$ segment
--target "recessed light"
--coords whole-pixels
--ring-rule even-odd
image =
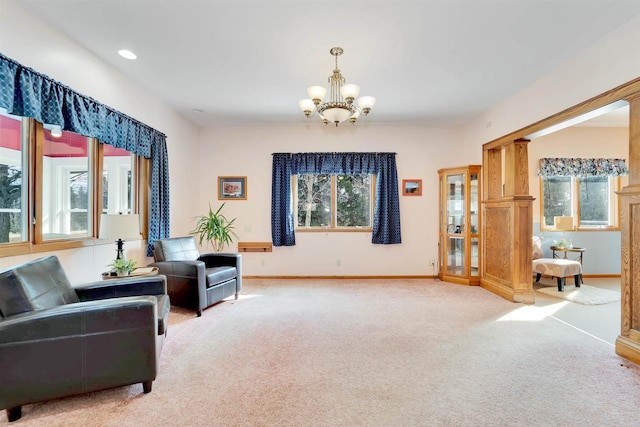
[[[118,54],[124,58],[131,60],[133,60],[137,59],[137,55],[130,51],[125,49],[123,49],[118,51]]]

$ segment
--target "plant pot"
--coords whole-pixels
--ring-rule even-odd
[[[131,275],[129,274],[131,273],[127,270],[119,270],[116,272],[118,277],[123,277]]]

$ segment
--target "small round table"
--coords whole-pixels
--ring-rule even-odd
[[[582,266],[583,262],[583,254],[586,249],[579,247],[572,247],[568,248],[555,246],[551,245],[550,248],[553,254],[553,258],[561,258],[556,252],[562,252],[565,254],[562,258],[567,259],[567,253],[571,252],[572,253],[579,253],[575,260],[579,261]]]

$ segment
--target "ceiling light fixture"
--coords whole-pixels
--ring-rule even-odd
[[[327,78],[330,86],[330,101],[323,102],[327,89],[321,86],[311,86],[307,90],[310,99],[304,99],[298,102],[301,109],[309,119],[316,111],[325,124],[330,122],[335,123],[336,127],[342,122],[348,119],[352,124],[356,122],[361,113],[368,114],[375,104],[375,98],[370,96],[359,97],[357,106],[353,103],[361,88],[355,84],[347,84],[338,67],[338,58],[343,52],[342,47],[333,47],[330,51],[331,55],[335,56],[335,68],[332,75]]]
[[[130,51],[125,49],[123,49],[118,51],[118,54],[124,58],[131,60],[133,60],[137,59],[137,55]]]

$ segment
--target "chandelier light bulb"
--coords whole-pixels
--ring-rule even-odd
[[[341,93],[344,98],[348,103],[352,103],[354,99],[358,96],[360,89],[359,85],[353,84],[345,84],[341,89]]]
[[[360,91],[360,87],[355,84],[347,84],[345,79],[340,70],[338,64],[338,56],[342,55],[344,51],[339,47],[330,48],[330,54],[335,57],[335,67],[332,75],[328,77],[329,86],[329,90],[321,86],[312,86],[307,89],[309,99],[299,100],[299,105],[306,117],[310,117],[316,113],[325,124],[334,123],[337,127],[339,123],[349,120],[353,125],[357,120],[361,113],[368,114],[375,104],[375,98],[368,96],[359,98],[357,105],[354,102]],[[329,100],[325,102],[324,99],[327,94],[329,91]]]
[[[299,106],[308,118],[310,116],[315,107],[313,100],[309,99],[304,99],[299,101]]]
[[[374,97],[370,96],[363,96],[358,99],[358,104],[363,113],[366,115],[369,113],[375,104],[376,99]]]
[[[307,91],[308,95],[311,100],[313,100],[314,104],[317,105],[323,100],[325,96],[327,91],[325,87],[319,86],[310,86]]]

